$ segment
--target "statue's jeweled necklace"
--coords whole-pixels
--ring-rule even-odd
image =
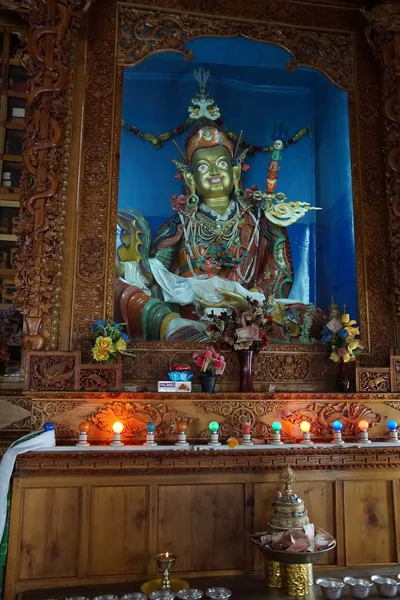
[[[247,248],[240,256],[234,257],[231,251],[231,247],[240,246],[240,226],[245,223],[244,214],[245,210],[241,208],[237,202],[232,201],[222,217],[210,209],[195,210],[185,222],[182,212],[180,214],[185,240],[187,263],[192,274],[195,278],[202,277],[195,273],[195,268],[199,268],[204,271],[210,276],[215,276],[222,267],[235,268],[241,280],[247,284],[254,274],[255,264],[254,258],[247,267],[245,275],[241,269],[244,259],[248,256],[253,244],[257,246],[259,237],[259,228],[260,210],[256,218],[250,211],[249,213],[254,221],[254,229]]]

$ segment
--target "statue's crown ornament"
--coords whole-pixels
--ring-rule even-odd
[[[210,72],[202,68],[194,72],[194,76],[199,85],[198,95],[191,101],[194,106],[189,106],[188,110],[190,118],[196,120],[204,117],[213,121],[217,120],[221,115],[218,107],[215,103],[214,99],[210,97],[206,89],[207,82],[210,76]]]

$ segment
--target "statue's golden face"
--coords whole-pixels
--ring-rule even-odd
[[[234,183],[234,169],[229,151],[223,146],[215,146],[217,147],[199,149],[194,154],[192,160],[192,175],[197,194],[201,199],[226,197],[230,195],[232,191]]]

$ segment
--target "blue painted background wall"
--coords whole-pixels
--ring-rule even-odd
[[[270,145],[275,125],[283,121],[292,135],[304,127],[312,126],[313,137],[305,136],[296,144],[286,149],[282,158],[277,190],[285,193],[289,200],[301,200],[324,209],[311,212],[289,230],[296,279],[290,297],[306,302],[313,302],[326,309],[333,293],[337,302],[347,304],[355,313],[356,307],[354,244],[348,135],[347,96],[315,71],[302,68],[291,74],[283,67],[290,57],[286,51],[276,47],[239,38],[223,39],[204,38],[190,43],[195,59],[185,62],[180,54],[166,53],[154,55],[135,67],[125,70],[122,119],[142,130],[158,134],[176,127],[186,119],[191,98],[197,93],[197,85],[192,72],[201,66],[212,71],[207,88],[219,107],[226,126],[236,132],[243,128],[243,139],[255,145]],[[171,141],[156,150],[151,144],[123,130],[121,138],[121,157],[119,195],[119,209],[133,208],[142,212],[148,220],[153,232],[171,215],[170,196],[184,192],[183,183],[174,178],[176,170],[170,159],[180,157]],[[246,161],[252,166],[243,176],[243,187],[256,184],[264,190],[269,156],[263,153],[257,153]],[[346,249],[346,263],[352,266],[345,272],[342,266],[344,245]],[[183,150],[186,132],[175,139]],[[337,247],[339,226],[341,249]]]

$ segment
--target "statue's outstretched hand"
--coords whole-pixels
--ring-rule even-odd
[[[221,289],[217,289],[219,294],[224,299],[215,303],[209,303],[202,299],[198,299],[199,304],[204,308],[231,308],[236,309],[243,312],[247,310],[249,305],[248,300],[241,295],[227,290]]]

